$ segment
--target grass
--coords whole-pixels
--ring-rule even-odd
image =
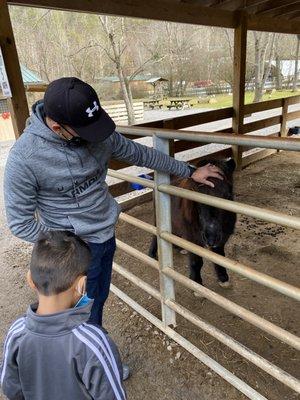
[[[216,103],[211,103],[213,104],[207,103],[200,104],[196,107],[198,108],[216,108],[231,107],[232,105],[232,95],[225,94],[221,94],[215,96]],[[264,94],[262,100],[262,101],[271,100],[275,99],[288,97],[297,95],[298,93],[293,92],[290,90],[284,90],[282,91],[277,91],[271,94]],[[253,102],[254,97],[254,93],[252,92],[246,92],[245,97],[245,104],[248,104]]]

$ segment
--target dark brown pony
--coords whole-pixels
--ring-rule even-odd
[[[225,256],[224,247],[230,236],[233,234],[236,221],[236,214],[231,212],[178,197],[171,197],[172,217],[172,231],[175,235],[179,236],[200,246],[205,247],[220,255]],[[209,186],[197,183],[190,178],[186,179],[177,179],[172,181],[172,185],[197,192],[230,200],[233,200],[233,174],[235,167],[235,162],[231,158],[229,161],[205,159],[200,161],[196,167],[200,167],[210,163],[218,167],[221,171],[224,179],[210,178],[216,187],[213,188]],[[196,282],[202,284],[201,269],[203,265],[203,261],[202,257],[189,253],[190,278]],[[220,286],[227,287],[229,284],[229,278],[225,268],[216,264],[214,265]],[[157,258],[157,242],[156,237],[153,237],[149,252],[149,255],[153,258]]]

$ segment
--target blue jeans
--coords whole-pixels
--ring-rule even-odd
[[[112,267],[113,259],[116,248],[116,244],[115,237],[114,237],[103,243],[88,243],[91,251],[92,257],[91,263],[88,270],[87,277],[87,293],[88,297],[94,299],[89,322],[95,324],[102,325],[102,317],[104,304],[109,294],[109,290],[111,279]]]

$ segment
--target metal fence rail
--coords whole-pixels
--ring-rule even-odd
[[[112,291],[161,330],[243,393],[250,399],[266,399],[266,398],[209,357],[186,339],[171,329],[170,325],[176,326],[176,314],[180,315],[233,350],[276,379],[300,394],[300,381],[223,332],[202,319],[176,302],[175,298],[174,281],[201,295],[210,301],[296,349],[300,350],[300,339],[293,334],[207,288],[193,281],[174,270],[173,265],[172,244],[177,245],[191,252],[225,267],[255,282],[259,283],[295,300],[300,300],[300,289],[294,286],[258,271],[237,261],[219,255],[209,250],[176,236],[171,233],[170,195],[189,199],[198,202],[296,229],[300,229],[300,218],[269,210],[190,191],[170,185],[169,176],[159,172],[155,172],[155,181],[151,181],[115,171],[109,170],[109,175],[122,180],[138,183],[154,190],[155,199],[157,227],[121,212],[120,219],[144,230],[149,233],[157,236],[159,254],[158,261],[153,259],[136,249],[117,239],[118,248],[151,267],[158,273],[159,290],[150,285],[121,266],[114,263],[114,270],[157,300],[161,302],[162,320],[157,318],[119,289],[112,285]],[[225,144],[246,145],[279,149],[300,150],[300,141],[296,139],[286,139],[266,138],[251,136],[217,134],[130,127],[122,127],[121,132],[129,134],[143,136],[153,136],[154,142],[154,147],[167,154],[169,153],[169,139],[181,139],[202,142],[206,141]]]
[[[179,314],[227,346],[241,355],[246,359],[252,362],[252,363],[291,388],[300,391],[300,382],[289,374],[257,354],[231,337],[205,321],[188,310],[174,301],[168,299],[164,301],[171,309]],[[137,286],[141,288],[157,300],[161,301],[161,296],[159,291],[122,267],[115,263],[114,264],[113,269],[124,277]],[[132,255],[132,250],[122,246],[123,242],[119,242],[117,246]],[[144,253],[139,252],[141,256]],[[181,274],[176,273],[179,277]],[[172,271],[173,274],[176,271]],[[182,275],[179,280],[180,282]]]
[[[182,336],[178,334],[175,330],[164,324],[160,319],[156,317],[122,291],[114,285],[112,283],[109,289],[132,308],[163,332],[169,337],[178,343],[200,361],[211,369],[237,389],[251,400],[267,400],[267,398],[262,395],[246,383],[225,368],[202,351]]]
[[[281,150],[296,151],[300,151],[300,140],[296,138],[281,138],[252,135],[242,135],[211,132],[198,132],[186,130],[182,131],[169,129],[152,128],[140,127],[136,126],[132,127],[119,126],[118,128],[118,132],[129,135],[148,137],[146,136],[158,137],[162,139],[167,139],[184,140],[202,143],[213,143],[229,145],[237,145],[249,147],[265,148]]]

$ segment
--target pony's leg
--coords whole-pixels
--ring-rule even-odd
[[[190,275],[190,279],[202,285],[201,270],[201,269],[203,265],[203,261],[202,257],[199,256],[192,253],[189,253],[189,261]],[[196,297],[202,298],[203,296],[197,292],[193,292]]]
[[[202,257],[199,256],[191,253],[189,253],[189,261],[190,275],[190,279],[202,285],[201,270],[201,269],[203,265],[203,261]]]
[[[155,236],[153,236],[152,239],[149,250],[148,255],[152,258],[157,259],[157,252],[158,248],[157,241],[157,237]]]
[[[216,273],[217,274],[218,282],[221,287],[227,288],[230,286],[229,279],[226,268],[223,267],[217,264],[214,264]],[[220,255],[225,256],[224,247],[225,246],[222,246],[212,249],[215,253]]]

